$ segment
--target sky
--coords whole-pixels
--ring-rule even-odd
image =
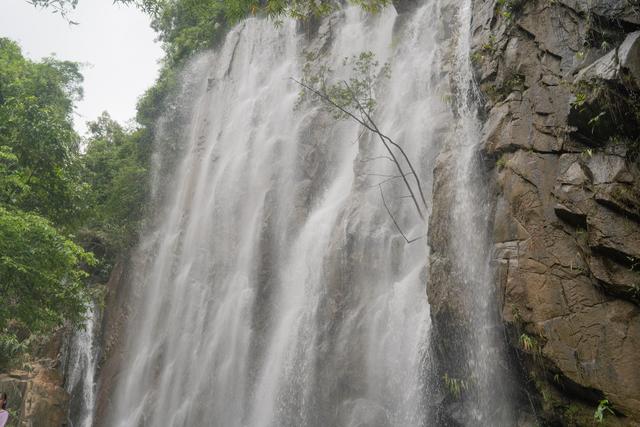
[[[105,110],[115,119],[124,124],[134,118],[137,99],[153,84],[157,76],[162,51],[149,24],[148,17],[133,7],[114,5],[111,0],[80,0],[77,8],[67,16],[79,25],[71,25],[63,18],[47,9],[35,8],[25,0],[0,0],[0,36],[11,38],[19,43],[28,58],[35,60],[55,54],[58,59],[75,61],[83,64],[81,71],[84,76],[84,99],[76,105],[76,113],[74,119],[75,128],[82,136],[86,129],[85,121],[93,120]]]

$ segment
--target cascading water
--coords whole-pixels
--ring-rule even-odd
[[[429,307],[425,292],[428,258],[426,237],[407,245],[382,204],[378,187],[382,185],[395,219],[408,237],[426,236],[426,225],[417,215],[398,180],[389,179],[395,172],[378,141],[351,122],[337,122],[317,105],[304,103],[296,108],[299,88],[291,79],[300,76],[305,49],[319,49],[330,66],[347,77],[342,58],[368,51],[391,64],[392,78],[378,88],[377,125],[403,146],[427,190],[431,188],[431,171],[445,135],[454,131],[455,121],[446,100],[449,78],[444,74],[442,5],[436,0],[428,0],[401,23],[391,8],[374,17],[350,7],[324,21],[311,39],[297,30],[293,21],[276,28],[267,20],[248,19],[230,32],[218,52],[205,54],[194,63],[188,78],[200,96],[189,100],[190,119],[180,143],[182,151],[170,180],[158,173],[153,194],[164,197],[154,231],[144,236],[134,268],[139,299],[128,325],[128,345],[107,425],[118,426],[419,426],[430,425]]]
[[[71,397],[72,404],[69,412],[69,427],[89,427],[93,425],[93,420],[95,401],[95,386],[98,351],[96,340],[96,325],[100,323],[97,317],[99,310],[92,305],[86,315],[86,323],[83,328],[77,329],[70,337],[65,349],[64,364],[63,368],[65,375],[65,389]]]
[[[470,330],[461,346],[465,354],[467,374],[465,381],[471,395],[467,404],[467,423],[477,426],[513,426],[516,419],[513,406],[513,393],[508,384],[508,370],[504,352],[503,326],[500,321],[496,298],[494,273],[491,265],[492,253],[490,231],[492,211],[489,201],[486,168],[483,164],[481,149],[481,124],[477,112],[481,97],[474,78],[470,55],[473,2],[466,0],[461,3],[456,16],[459,29],[456,42],[453,79],[457,116],[451,156],[455,172],[453,178],[454,186],[451,232],[450,237],[453,257],[458,261],[454,280],[462,282],[468,312],[465,319]]]

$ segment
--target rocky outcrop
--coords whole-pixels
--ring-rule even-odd
[[[70,414],[70,397],[65,388],[65,380],[60,363],[65,337],[71,331],[62,327],[51,337],[36,345],[30,356],[34,361],[25,364],[24,368],[11,370],[0,374],[0,391],[9,393],[9,409],[12,416],[7,427],[59,427],[69,425]],[[95,417],[96,425],[100,425],[111,399],[112,387],[119,373],[122,356],[124,325],[128,315],[128,299],[133,297],[127,287],[127,279],[125,272],[127,264],[126,260],[116,264],[105,287],[104,311],[98,318],[102,320],[99,332],[100,358]]]
[[[532,0],[475,0],[473,17],[473,59],[480,87],[485,97],[482,154],[488,160],[489,182],[493,187],[493,215],[488,224],[492,227],[496,273],[495,293],[512,349],[512,357],[522,374],[522,387],[529,395],[539,419],[563,425],[589,425],[598,406],[604,407],[608,425],[640,426],[640,195],[640,169],[638,165],[640,118],[640,4],[636,1]],[[446,186],[435,185],[433,224],[439,222],[438,196],[446,199]],[[455,307],[459,298],[452,298],[453,303],[438,304],[434,315]],[[432,258],[432,277],[438,272],[438,259]],[[439,291],[457,294],[457,290],[445,287]],[[438,245],[438,236],[431,236],[432,245]]]
[[[11,414],[8,427],[58,427],[67,425],[67,410],[69,397],[63,387],[63,379],[56,367],[40,363],[30,366],[29,371],[17,370],[12,370],[4,374],[0,374],[0,390],[7,393],[9,397],[9,404],[8,409]]]

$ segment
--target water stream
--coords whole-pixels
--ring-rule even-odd
[[[452,165],[455,172],[453,177],[454,185],[451,233],[450,241],[456,270],[454,277],[461,282],[465,293],[467,324],[470,330],[461,346],[465,351],[468,393],[467,400],[467,424],[479,426],[511,426],[516,424],[513,403],[513,391],[509,385],[504,346],[505,338],[497,301],[494,271],[491,264],[492,252],[490,188],[481,148],[482,124],[478,116],[478,107],[481,102],[481,95],[474,78],[471,61],[472,1],[465,1],[460,3],[456,18],[458,31],[455,46],[453,82],[455,95],[457,116],[452,147]]]
[[[98,362],[98,346],[96,332],[96,328],[99,324],[99,309],[92,305],[86,314],[86,322],[83,328],[76,329],[66,344],[63,362],[63,369],[65,373],[65,389],[71,397],[71,406],[69,410],[69,427],[91,427],[93,423],[95,400],[95,389],[96,373]]]

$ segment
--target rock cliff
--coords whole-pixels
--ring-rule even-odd
[[[493,290],[507,338],[511,377],[515,376],[520,392],[515,394],[523,414],[527,412],[552,425],[591,425],[598,407],[609,425],[640,426],[640,212],[640,172],[638,160],[640,111],[640,3],[636,0],[477,0],[473,2],[472,55],[476,78],[483,96],[481,116],[483,124],[478,173],[488,185],[491,214],[487,223],[492,236],[495,277]],[[432,277],[429,292],[437,351],[441,360],[451,353],[462,354],[455,334],[465,335],[471,326],[450,261],[446,267],[449,252],[447,223],[450,201],[451,152],[442,155],[435,173],[434,208],[430,230]]]
[[[59,355],[62,342],[63,330],[59,330],[56,334],[35,352],[33,361],[24,364],[20,369],[13,369],[0,374],[0,390],[7,393],[9,398],[8,409],[11,415],[7,427],[58,427],[67,425],[67,418],[69,395],[64,389],[64,380],[59,367]]]

